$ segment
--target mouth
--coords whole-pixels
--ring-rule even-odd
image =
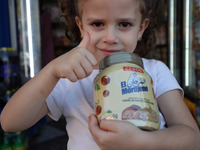
[[[120,52],[120,50],[116,50],[106,49],[100,49],[103,54],[107,56],[108,55],[114,54],[115,53]]]

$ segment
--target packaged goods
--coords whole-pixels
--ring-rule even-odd
[[[153,83],[152,79],[148,74],[143,68],[143,64],[142,60],[138,55],[130,53],[124,52],[119,52],[106,57],[100,62],[99,67],[100,72],[94,80],[94,85],[95,109],[98,120],[101,121],[101,119],[115,119],[119,120],[130,121],[138,127],[145,130],[155,130],[159,129],[160,125],[160,119],[159,112],[156,99],[154,94]]]

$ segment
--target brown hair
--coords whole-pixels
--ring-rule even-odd
[[[150,22],[142,37],[141,41],[138,41],[138,43],[135,52],[136,53],[143,57],[150,51],[155,48],[156,40],[155,33],[158,28],[160,19],[159,15],[161,14],[160,11],[160,0],[139,0],[141,4],[141,8],[142,19],[149,18]],[[80,6],[80,1],[84,1],[82,0],[57,0],[59,1],[59,5],[61,9],[62,15],[61,13],[61,17],[64,17],[66,22],[66,36],[70,39],[72,39],[74,38],[78,41],[76,42],[80,42],[81,39],[80,32],[77,26],[75,21],[75,17],[81,15],[79,12],[81,13]]]
[[[160,11],[161,0],[141,0],[141,8],[142,20],[148,17],[150,22],[147,28],[143,34],[141,41],[138,41],[138,43],[135,52],[136,53],[143,57],[150,51],[154,49],[156,45],[156,34],[155,36],[157,29],[158,31],[160,20],[161,22],[161,9]]]

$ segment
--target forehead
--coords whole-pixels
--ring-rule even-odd
[[[79,10],[80,16],[84,15],[85,14],[89,15],[96,14],[102,15],[117,14],[121,15],[128,14],[136,15],[140,14],[140,1],[142,0],[79,0]]]

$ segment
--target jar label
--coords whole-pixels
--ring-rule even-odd
[[[130,121],[140,128],[148,130],[152,130],[159,129],[160,123],[160,118],[157,104],[156,99],[153,88],[153,82],[151,78],[142,67],[132,63],[122,63],[116,64],[108,67],[98,74],[94,81],[94,85],[95,91],[94,93],[95,97],[95,110],[99,121],[102,119],[113,119]]]

